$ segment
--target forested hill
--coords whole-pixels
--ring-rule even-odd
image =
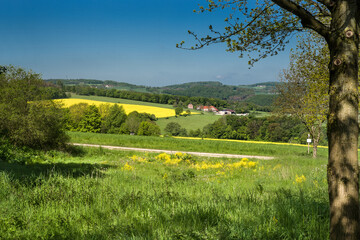
[[[262,94],[272,94],[274,88],[277,83],[275,82],[268,82],[249,85],[241,85],[237,86],[225,85],[220,82],[213,81],[195,82],[159,87],[147,87],[145,86],[107,80],[106,81],[90,79],[49,79],[45,81],[57,84],[60,82],[65,85],[77,85],[94,86],[98,88],[114,88],[120,90],[125,90],[139,92],[157,93],[193,97],[197,97],[216,98],[226,100],[245,100],[255,95]]]
[[[48,79],[44,81],[50,82],[54,84],[58,84],[60,81],[63,85],[68,86],[70,85],[77,86],[75,85],[93,86],[101,88],[113,88],[121,90],[125,90],[141,92],[149,92],[147,89],[148,87],[140,85],[128,84],[130,83],[119,82],[111,80],[105,80],[85,79]]]
[[[179,95],[191,97],[200,97],[198,96],[207,97],[211,97],[221,99],[231,99],[233,96],[241,100],[245,99],[255,94],[254,89],[250,88],[246,88],[234,86],[225,85],[219,82],[192,82],[190,83],[186,83],[177,85],[173,85],[157,88],[163,93],[174,95]]]

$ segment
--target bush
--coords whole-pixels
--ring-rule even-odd
[[[40,152],[27,147],[17,147],[12,144],[7,140],[3,138],[0,138],[0,161],[5,162],[11,163],[26,164],[30,164],[35,163],[42,162],[46,160],[43,154],[40,153]]]
[[[0,135],[7,139],[12,144],[19,146],[25,146],[38,149],[48,149],[62,147],[68,139],[65,133],[65,115],[64,111],[59,104],[54,103],[49,97],[48,92],[43,81],[38,74],[11,66],[6,68],[5,72],[0,73]]]
[[[165,130],[165,132],[172,136],[187,136],[187,130],[185,128],[181,128],[181,125],[179,123],[173,122],[171,122],[167,124],[164,130]]]
[[[150,136],[159,136],[160,134],[160,130],[159,126],[158,126],[154,123],[146,121],[144,121],[140,124],[137,135]]]

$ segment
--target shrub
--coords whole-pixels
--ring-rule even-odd
[[[0,135],[7,139],[12,144],[19,146],[25,146],[38,149],[47,149],[56,148],[64,145],[68,139],[65,133],[65,114],[60,104],[56,103],[49,99],[48,92],[43,81],[38,74],[11,66],[8,66],[5,72],[0,72]]]

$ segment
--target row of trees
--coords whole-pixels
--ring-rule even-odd
[[[102,104],[98,107],[94,105],[89,105],[85,103],[81,103],[70,106],[66,111],[67,120],[66,129],[70,131],[90,132],[99,133],[129,134],[151,136],[160,135],[160,129],[155,122],[155,116],[145,113],[132,112],[127,115],[124,110],[123,107],[116,104],[112,105],[108,104]]]
[[[226,139],[249,140],[276,142],[288,142],[305,144],[307,140],[308,130],[299,118],[287,116],[271,116],[262,118],[246,117],[241,117],[233,115],[227,115],[219,119],[213,123],[205,126],[202,130],[198,129],[188,131],[179,124],[174,122],[168,123],[165,129],[166,134],[173,136],[186,136],[211,138]],[[322,138],[320,144],[326,144],[326,138]],[[322,127],[320,130],[324,133],[326,128]]]
[[[185,106],[189,103],[196,104],[208,105],[212,105],[216,107],[222,108],[227,106],[227,101],[213,98],[197,97],[178,96],[166,94],[146,93],[131,91],[111,89],[98,88],[87,86],[75,85],[77,86],[66,86],[66,91],[75,93],[81,95],[88,95],[103,96],[117,98],[127,99],[148,102],[158,103],[163,104],[178,105],[180,104]]]

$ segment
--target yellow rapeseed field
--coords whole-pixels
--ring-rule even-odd
[[[117,104],[122,106],[127,114],[132,113],[130,112],[136,111],[140,113],[145,113],[154,114],[157,118],[161,118],[170,117],[175,115],[175,111],[172,109],[148,106],[131,104],[125,104],[117,103]],[[98,107],[102,104],[108,104],[112,105],[116,103],[112,103],[106,102],[91,100],[71,98],[67,99],[59,99],[54,101],[61,102],[64,104],[64,107],[69,107],[75,104],[82,103],[86,103],[90,105],[95,105]]]

